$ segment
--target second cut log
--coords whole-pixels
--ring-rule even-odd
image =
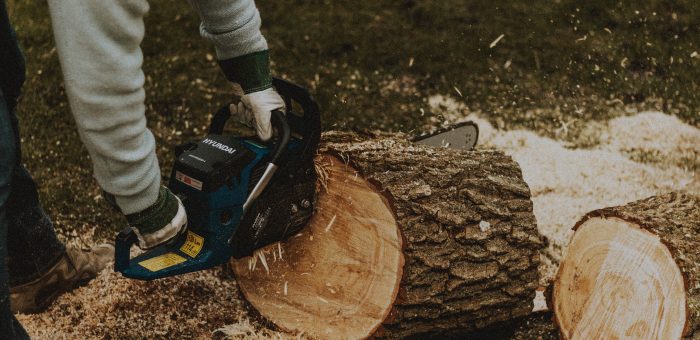
[[[678,339],[682,337],[694,339],[700,337],[700,235],[700,197],[683,193],[671,193],[652,197],[622,206],[596,210],[586,215],[575,227],[575,233],[559,269],[551,295],[551,304],[563,339]]]

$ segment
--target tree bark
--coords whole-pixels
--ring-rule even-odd
[[[560,266],[550,298],[550,302],[563,338],[572,339],[623,337],[677,339],[682,337],[695,338],[700,336],[700,282],[698,275],[700,262],[700,198],[686,193],[674,192],[641,200],[622,206],[607,208],[591,212],[575,225],[575,233],[566,255]]]
[[[316,215],[301,237],[293,237],[284,244],[284,261],[268,261],[269,275],[258,266],[253,272],[248,261],[233,261],[232,265],[244,295],[260,313],[281,328],[323,337],[365,337],[371,335],[390,338],[461,334],[527,315],[531,312],[538,281],[539,250],[544,246],[538,234],[529,191],[517,163],[500,151],[476,151],[466,152],[413,145],[402,135],[383,135],[364,137],[348,133],[325,133],[321,149],[329,176],[327,191],[321,190]],[[356,252],[365,252],[365,248],[382,250],[346,271]],[[345,246],[349,241],[362,236],[364,247]],[[301,291],[310,293],[293,295],[289,289],[293,286]],[[357,291],[348,287],[360,281]],[[373,201],[372,195],[382,196],[380,201]],[[351,183],[349,189],[343,189],[342,183]],[[369,222],[371,233],[363,229]]]

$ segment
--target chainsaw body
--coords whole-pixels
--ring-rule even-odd
[[[256,139],[224,134],[223,127],[231,115],[227,105],[219,110],[213,117],[209,133],[204,139],[179,146],[176,150],[176,159],[168,186],[182,201],[188,215],[188,226],[186,231],[167,244],[151,249],[131,259],[130,248],[136,241],[136,236],[130,227],[119,233],[115,246],[115,270],[130,278],[149,280],[210,268],[227,262],[231,257],[240,258],[250,255],[257,249],[285,239],[297,233],[308,221],[314,212],[316,174],[313,161],[320,138],[320,122],[318,106],[306,90],[293,84],[274,78],[273,85],[286,102],[287,114],[276,111],[271,114],[274,133],[272,143],[263,143]]]

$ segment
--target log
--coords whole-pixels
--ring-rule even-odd
[[[523,181],[520,168],[511,158],[498,151],[479,151],[465,152],[447,149],[437,149],[410,144],[404,135],[379,135],[362,137],[349,133],[325,133],[318,162],[321,174],[328,174],[320,191],[315,215],[302,232],[283,243],[265,249],[267,272],[258,255],[254,271],[250,259],[232,260],[231,265],[245,299],[265,318],[285,331],[300,332],[319,338],[414,337],[435,334],[458,334],[479,329],[530,314],[538,282],[539,250],[544,246],[537,231],[528,185]]]
[[[592,211],[574,226],[575,232],[566,254],[560,265],[550,297],[550,306],[554,310],[557,324],[564,339],[570,339],[677,339],[685,337],[694,339],[700,337],[700,280],[700,198],[689,194],[676,192],[652,197],[622,206]]]

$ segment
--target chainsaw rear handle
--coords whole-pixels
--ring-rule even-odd
[[[114,265],[115,271],[120,272],[124,271],[125,269],[129,267],[130,259],[130,250],[132,246],[136,243],[138,239],[136,234],[131,227],[126,227],[118,234],[115,243],[115,261]]]

